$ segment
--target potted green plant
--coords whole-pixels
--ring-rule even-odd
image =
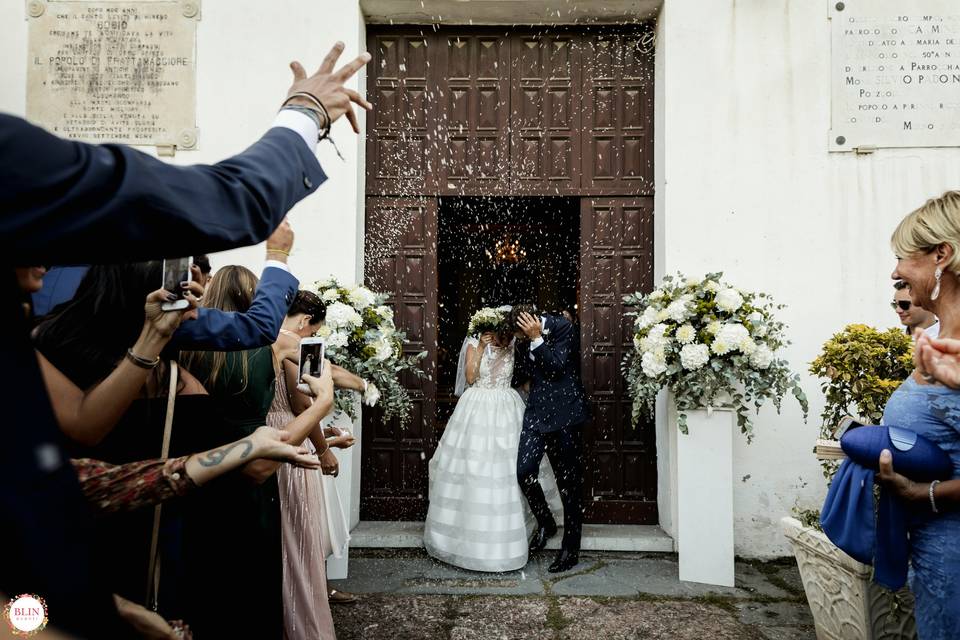
[[[818,640],[868,640],[916,638],[912,596],[906,588],[894,594],[872,582],[872,567],[855,561],[830,542],[820,529],[818,509],[796,510],[795,517],[782,518],[783,529],[794,550],[809,605],[813,612]],[[810,372],[823,380],[822,387],[826,402],[822,413],[821,438],[831,439],[834,428],[844,416],[854,414],[867,423],[880,423],[886,403],[892,393],[913,370],[911,338],[899,329],[880,330],[861,324],[854,324],[846,327],[825,343],[819,356],[811,363]],[[835,461],[823,461],[824,473],[829,483],[838,465]]]

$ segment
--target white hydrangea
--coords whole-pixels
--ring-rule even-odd
[[[682,367],[687,370],[695,370],[700,368],[709,362],[709,349],[706,344],[697,343],[684,345],[680,351],[680,359]]]
[[[710,280],[704,285],[704,289],[709,292],[716,293],[720,291],[721,289],[720,285],[716,281]]]
[[[693,342],[696,336],[696,332],[693,326],[688,323],[683,325],[678,328],[675,335],[678,342],[685,345]]]
[[[651,306],[645,308],[643,313],[639,316],[635,322],[635,328],[638,330],[643,330],[655,323],[656,321],[657,310]]]
[[[662,309],[657,312],[655,318],[656,322],[662,322],[670,318],[670,315],[667,309]]]
[[[352,306],[339,302],[334,302],[327,307],[326,318],[326,323],[334,330],[345,327],[354,328],[362,325],[362,318],[358,312]]]
[[[732,313],[741,307],[743,303],[743,297],[736,289],[730,288],[719,290],[716,296],[716,304],[721,310]]]
[[[393,356],[394,352],[393,344],[388,339],[381,339],[375,343],[376,350],[375,359],[381,362],[387,360]]]
[[[746,328],[742,324],[736,323],[728,323],[720,326],[710,350],[717,355],[723,355],[732,351],[739,349],[745,340],[749,340],[749,334]]]
[[[663,351],[652,350],[644,353],[641,359],[641,367],[645,375],[652,378],[656,377],[664,373],[667,367],[665,357]]]
[[[657,340],[661,340],[663,339],[668,328],[667,325],[660,323],[662,324],[657,324],[652,327],[651,328],[648,335],[652,338]]]
[[[676,322],[681,322],[685,320],[689,317],[688,300],[684,297],[671,302],[666,308],[666,311],[670,319]]]
[[[334,288],[330,288],[323,291],[321,295],[322,300],[327,303],[331,303],[337,301],[339,298],[339,293],[338,289]]]
[[[361,310],[365,309],[375,304],[376,300],[376,296],[373,292],[366,288],[361,286],[357,286],[350,289],[348,293],[348,299],[355,308]]]
[[[326,343],[327,347],[334,348],[344,347],[348,345],[349,337],[345,332],[336,331],[331,333],[326,339]]]
[[[749,359],[752,366],[758,369],[765,369],[769,367],[773,360],[773,351],[766,345],[762,344],[758,346]]]

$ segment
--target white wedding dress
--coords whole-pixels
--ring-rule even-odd
[[[519,487],[516,475],[518,445],[525,405],[518,392],[511,387],[515,351],[512,345],[505,348],[490,346],[482,356],[478,380],[461,395],[429,465],[429,507],[424,528],[424,545],[430,555],[449,564],[472,570],[494,572],[515,570],[526,566],[528,553],[528,527],[532,530],[533,520]],[[546,455],[540,473],[541,483],[557,521],[561,522],[559,494]]]

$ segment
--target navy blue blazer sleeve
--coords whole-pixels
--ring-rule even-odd
[[[572,325],[565,320],[558,318],[551,318],[550,336],[544,336],[545,340],[542,344],[532,351],[534,358],[534,366],[538,368],[544,377],[550,380],[558,380],[564,375],[566,363],[574,346]]]
[[[317,160],[297,133],[286,128],[274,127],[246,151],[214,165],[175,166],[123,145],[93,145],[62,139],[22,119],[0,113],[0,191],[4,199],[0,215],[0,244],[7,264],[122,262],[208,253],[257,243],[267,238],[294,204],[315,190],[326,178]]]
[[[189,350],[235,351],[252,349],[273,344],[277,339],[285,316],[298,290],[299,280],[282,268],[266,267],[263,272],[252,304],[245,313],[227,312],[216,309],[200,308],[196,319],[184,321],[174,334],[170,343],[171,348]]]

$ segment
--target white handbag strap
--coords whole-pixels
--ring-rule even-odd
[[[155,506],[148,568],[147,591],[147,604],[150,609],[157,611],[160,573],[160,558],[158,552],[159,533],[161,518],[161,504]],[[161,450],[161,458],[165,460],[169,457],[169,450],[171,438],[178,381],[178,365],[176,361],[170,361],[170,379],[165,416],[164,429]]]

